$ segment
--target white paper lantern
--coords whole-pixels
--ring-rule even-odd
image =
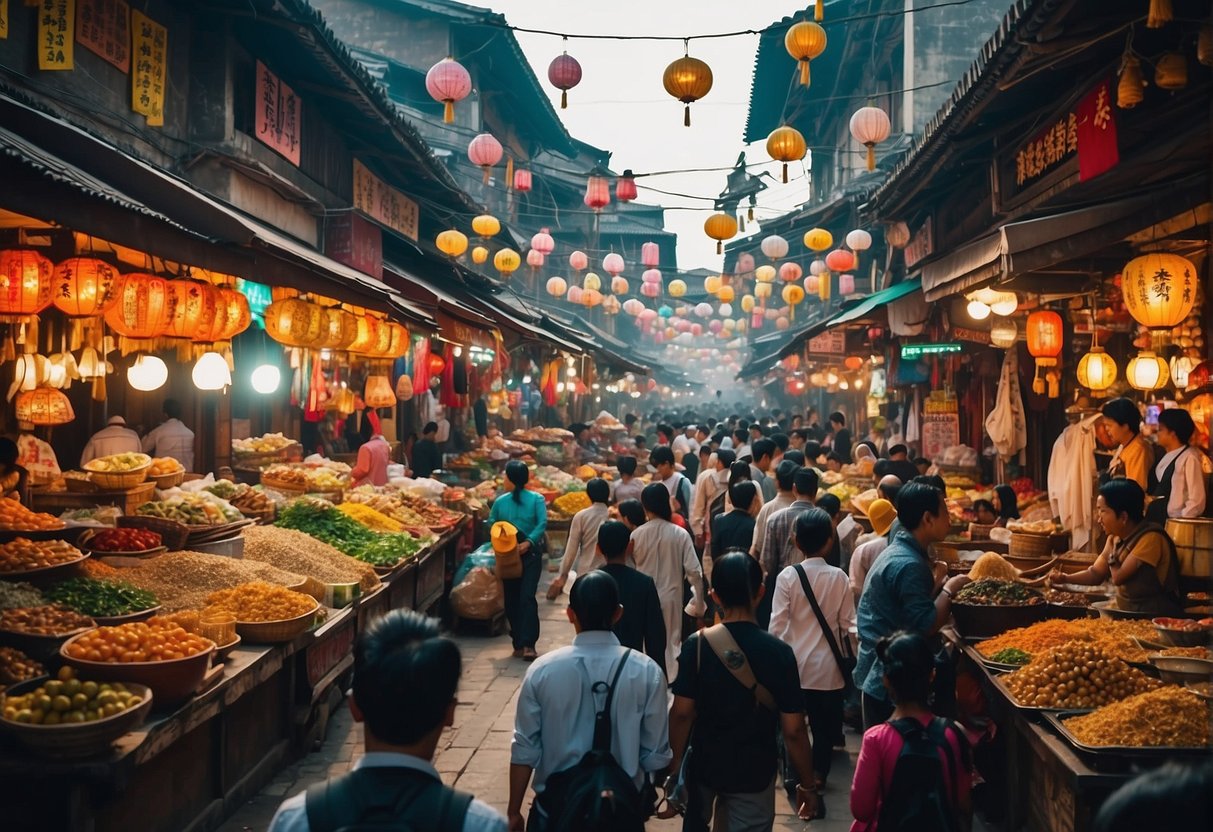
[[[164,361],[156,356],[140,354],[127,372],[128,382],[133,389],[145,392],[157,390],[166,383],[168,375],[168,369]]]
[[[231,373],[226,361],[219,352],[210,351],[203,354],[196,363],[191,374],[193,382],[199,390],[220,390],[231,385]]]

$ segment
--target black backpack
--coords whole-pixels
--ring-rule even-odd
[[[309,829],[313,832],[461,832],[472,796],[447,787],[431,774],[406,767],[369,767],[354,770],[342,776],[310,786],[306,792],[305,804]]]
[[[903,718],[889,723],[901,736],[904,743],[896,762],[889,791],[882,800],[877,826],[882,832],[956,832],[959,828],[956,809],[951,798],[950,784],[955,783],[960,772],[946,733],[951,722],[936,716],[927,727],[914,718]],[[963,756],[968,748],[963,734],[956,728]],[[946,777],[939,755],[942,749],[949,770]]]
[[[607,691],[603,710],[596,712],[593,745],[576,765],[549,776],[539,800],[548,817],[548,832],[643,832],[647,814],[641,793],[631,777],[622,768],[611,753],[611,710],[614,692],[631,651],[629,648],[620,659],[609,686],[601,681],[593,684],[592,692]]]

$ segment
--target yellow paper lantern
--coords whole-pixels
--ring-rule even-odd
[[[349,352],[361,354],[367,353],[377,342],[379,328],[382,321],[372,315],[365,313],[356,317],[356,325],[357,333],[355,338],[348,348]]]
[[[310,348],[317,346],[321,338],[323,321],[321,307],[296,298],[273,302],[265,308],[264,316],[266,332],[273,340],[286,346]],[[367,348],[373,345],[376,332],[371,335],[371,341]]]
[[[704,285],[705,291],[709,294],[714,295],[718,293],[722,284],[722,278],[718,275],[712,275],[704,279]]]
[[[300,293],[297,289],[281,286],[271,287],[271,297],[272,301],[277,301],[300,297]]]
[[[771,283],[757,283],[754,288],[754,295],[757,299],[764,300],[770,298],[772,293],[773,288]]]
[[[793,307],[803,301],[805,297],[805,293],[802,287],[796,284],[788,284],[782,289],[781,296],[784,302]]]
[[[819,252],[829,249],[833,244],[833,238],[831,233],[827,230],[820,228],[815,228],[805,233],[803,240],[805,245],[811,250]]]
[[[1126,370],[1126,378],[1130,385],[1136,389],[1144,391],[1151,391],[1160,389],[1166,386],[1169,379],[1169,370],[1166,361],[1151,350],[1144,350],[1130,360]]]
[[[717,254],[721,254],[723,250],[723,241],[730,239],[737,234],[738,226],[737,219],[730,213],[718,212],[708,217],[704,224],[705,233],[711,238],[717,240]]]
[[[1118,373],[1118,369],[1115,361],[1101,346],[1094,346],[1079,361],[1076,371],[1077,379],[1080,385],[1097,393],[1108,389],[1115,381]]]
[[[583,290],[590,291],[600,291],[602,286],[600,277],[596,273],[590,272],[584,276],[582,284]]]
[[[1117,106],[1122,109],[1132,109],[1144,99],[1143,88],[1147,85],[1141,74],[1140,59],[1132,54],[1126,54],[1123,59],[1117,90]]]
[[[67,259],[56,266],[53,273],[53,305],[69,317],[90,317],[103,314],[113,302],[112,285],[119,275],[116,269],[104,261],[95,258],[78,257]]]
[[[369,354],[376,358],[392,359],[402,357],[409,351],[409,334],[406,328],[395,322],[381,322],[377,329],[377,336],[376,343]]]
[[[758,267],[755,271],[755,278],[758,283],[773,283],[777,275],[776,269],[770,265],[765,265]]]
[[[366,406],[372,408],[387,408],[396,406],[397,400],[387,375],[368,375],[364,390],[363,399]]]
[[[742,310],[747,314],[752,312],[755,306],[755,296],[747,294],[742,297],[740,303]]]
[[[630,288],[627,279],[617,275],[617,276],[612,277],[610,285],[611,292],[616,295],[622,295],[627,294]]]
[[[1196,268],[1190,261],[1178,255],[1162,252],[1155,252],[1135,258],[1127,263],[1122,271],[1122,292],[1125,305],[1131,316],[1139,323],[1153,330],[1169,329],[1180,325],[1192,310],[1196,297]]]
[[[53,287],[52,275],[54,267],[52,262],[35,251],[27,249],[0,250],[0,316],[29,316],[45,310],[52,303]]]
[[[472,249],[471,258],[473,262],[478,265],[485,263],[487,261],[489,253],[488,249],[482,246],[477,246]]]
[[[792,126],[784,125],[777,128],[769,134],[766,144],[766,149],[771,158],[782,163],[782,179],[784,183],[788,183],[788,163],[802,160],[807,153],[807,144],[802,134]]]
[[[324,309],[322,315],[322,330],[320,338],[321,348],[341,351],[348,350],[357,339],[359,334],[358,319],[341,309]]]
[[[600,291],[593,289],[585,289],[582,294],[582,304],[589,308],[595,307],[599,305],[603,302],[603,296]]]
[[[453,259],[462,255],[468,248],[468,237],[457,230],[449,229],[438,234],[436,238],[436,245],[439,251]]]
[[[474,232],[481,237],[486,239],[495,236],[500,232],[501,226],[500,221],[492,215],[488,214],[483,214],[474,217],[471,224]]]
[[[790,27],[785,35],[785,48],[792,57],[797,60],[800,72],[799,79],[800,86],[809,86],[811,82],[810,73],[810,61],[823,53],[827,44],[827,37],[825,31],[818,23],[811,21],[802,21]]]
[[[120,277],[113,285],[114,302],[105,314],[105,321],[118,335],[133,339],[151,339],[163,335],[169,326],[175,311],[175,297],[167,279],[144,273],[130,273]]]
[[[686,105],[684,111],[684,126],[691,126],[689,105],[705,96],[712,89],[713,77],[710,67],[701,60],[685,55],[667,66],[663,74],[663,85],[668,94]]]
[[[223,322],[217,333],[215,340],[228,341],[245,331],[251,323],[251,311],[246,297],[240,291],[227,287],[217,288],[216,321],[218,321],[221,313]]]
[[[504,278],[508,278],[512,273],[518,269],[521,264],[521,256],[515,251],[509,248],[505,248],[498,251],[494,256],[494,266],[502,276]]]
[[[686,293],[688,288],[686,283],[682,280],[676,279],[671,281],[668,287],[668,292],[672,297],[677,298],[683,297]]]
[[[70,401],[62,391],[49,387],[38,387],[32,390],[18,393],[15,402],[15,415],[17,420],[26,422],[39,426],[54,426],[67,424],[75,420],[75,415]]]
[[[828,302],[831,296],[831,290],[832,276],[829,271],[823,271],[818,276],[818,298],[823,302]]]
[[[735,299],[735,291],[731,285],[723,285],[717,294],[717,297],[720,302],[725,304],[730,303]]]

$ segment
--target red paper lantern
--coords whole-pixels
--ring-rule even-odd
[[[35,251],[26,249],[0,251],[0,316],[26,316],[36,314],[46,309],[52,303],[53,289],[52,275],[54,267],[52,262]]]
[[[626,169],[620,178],[616,181],[616,198],[621,202],[628,202],[636,199],[638,195],[638,191],[631,169]]]
[[[791,283],[799,280],[803,273],[801,266],[793,262],[784,262],[779,269],[779,276],[784,282]]]
[[[582,79],[582,68],[578,61],[566,52],[552,60],[548,70],[548,77],[551,84],[562,91],[561,100],[561,109],[567,108],[567,91],[577,86]]]
[[[514,190],[524,193],[532,191],[532,173],[528,170],[521,168],[515,169],[513,184]]]
[[[583,203],[595,211],[599,211],[610,202],[609,182],[605,176],[592,175],[587,178],[587,188]]]
[[[148,339],[155,338],[165,333],[169,326],[175,310],[175,295],[169,286],[169,280],[150,274],[140,273],[131,273],[121,276],[113,285],[114,303],[105,314],[105,322],[119,335],[136,339]]]
[[[1050,310],[1039,310],[1029,315],[1027,322],[1027,343],[1030,354],[1037,359],[1038,366],[1054,366],[1063,346],[1063,323],[1060,314]]]
[[[434,353],[430,353],[427,362],[428,369],[431,376],[440,376],[446,366],[446,361],[441,355]]]
[[[844,249],[836,249],[828,253],[825,260],[828,269],[833,272],[839,273],[849,271],[854,267],[855,257],[853,253]]]

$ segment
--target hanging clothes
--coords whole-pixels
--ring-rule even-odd
[[[430,376],[429,366],[430,346],[429,340],[422,338],[414,350],[413,375],[414,391],[419,392],[429,390]]]
[[[992,411],[985,421],[985,427],[995,449],[1003,460],[1007,461],[1027,446],[1027,429],[1019,383],[1017,350],[1012,349],[1007,352],[1002,369],[994,407]]]
[[[1096,469],[1094,453],[1096,443],[1095,428],[1101,414],[1096,413],[1064,429],[1054,444],[1047,474],[1047,487],[1053,515],[1059,518],[1063,528],[1071,532],[1072,545],[1075,550],[1082,550],[1091,538],[1094,524],[1094,502]]]

